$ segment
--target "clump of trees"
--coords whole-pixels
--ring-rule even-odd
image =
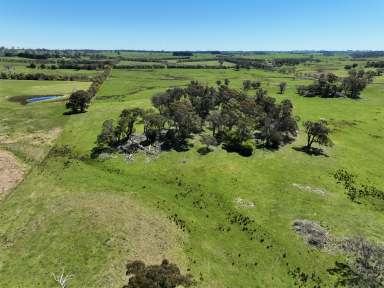
[[[366,65],[366,67],[377,68],[384,68],[384,61],[382,60],[378,61],[368,61]]]
[[[360,70],[352,69],[348,71],[348,77],[340,78],[333,73],[325,74],[321,74],[319,78],[313,82],[315,83],[305,86],[299,86],[297,90],[298,94],[302,96],[309,97],[316,97],[316,96],[324,98],[349,97],[347,98],[358,99],[361,93],[365,88],[367,84],[372,82],[375,73],[367,72]]]
[[[352,52],[350,55],[354,58],[370,58],[383,57],[384,55],[384,51],[355,51],[357,52]]]
[[[369,73],[370,72],[364,72],[364,70],[350,70],[349,73],[349,77],[343,78],[341,88],[344,96],[349,98],[356,99],[360,97],[360,93],[364,90],[368,83],[371,83],[373,79],[374,75]]]
[[[127,269],[126,275],[130,277],[128,284],[123,286],[123,288],[174,288],[182,286],[183,287],[188,287],[192,286],[194,282],[191,274],[185,275],[181,274],[180,270],[176,264],[171,263],[167,260],[163,260],[160,265],[151,265],[147,266],[144,262],[140,261],[133,261],[128,263],[126,267]]]
[[[165,117],[178,138],[184,140],[192,133],[198,133],[207,129],[211,130],[212,136],[216,138],[217,143],[223,143],[225,148],[232,151],[242,152],[252,150],[252,146],[250,141],[254,140],[258,131],[258,139],[264,142],[265,146],[276,148],[289,142],[296,136],[297,130],[296,121],[292,114],[292,105],[289,99],[277,104],[274,98],[267,96],[267,92],[262,89],[258,89],[255,96],[249,96],[242,92],[229,88],[230,81],[226,78],[224,85],[220,85],[218,89],[201,85],[201,84],[193,80],[186,89],[174,88],[152,98],[152,102],[161,115]],[[184,121],[189,125],[184,125]]]
[[[207,134],[208,130],[215,140],[210,139],[210,143],[222,144],[226,150],[248,156],[252,154],[256,143],[268,148],[277,148],[290,142],[297,136],[298,127],[296,119],[293,115],[293,105],[288,99],[278,103],[275,98],[269,97],[266,91],[260,88],[256,90],[255,96],[249,96],[242,91],[234,90],[229,87],[230,82],[227,78],[224,83],[217,88],[205,86],[196,81],[192,81],[186,89],[178,88],[169,89],[163,93],[156,95],[152,98],[152,104],[157,110],[142,111],[136,114],[135,122],[139,119],[144,123],[144,131],[148,144],[158,141],[162,142],[163,147],[169,149],[185,146],[188,138],[195,134]],[[111,122],[108,122],[108,128],[103,128],[102,134],[106,134],[110,136],[100,136],[100,139],[109,139],[105,141],[98,141],[98,145],[104,147],[115,147],[119,145],[122,139],[117,136],[117,127],[111,127]],[[121,115],[119,121],[127,121]],[[128,115],[133,115],[130,108]],[[112,138],[118,141],[108,141]],[[133,134],[126,134],[127,138]]]
[[[358,64],[356,63],[351,64],[353,65],[345,65],[344,69],[349,70],[354,69],[358,67]]]
[[[251,89],[255,89],[255,90],[260,88],[261,86],[261,81],[257,80],[253,81],[249,80],[244,80],[243,83],[243,88],[246,92],[247,91]]]

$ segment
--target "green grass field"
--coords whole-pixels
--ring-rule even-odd
[[[337,184],[332,175],[338,168],[344,168],[383,190],[384,86],[384,77],[379,77],[365,90],[361,100],[306,98],[296,95],[296,86],[311,82],[307,80],[295,80],[294,76],[271,71],[251,70],[148,69],[144,70],[115,70],[98,93],[87,113],[69,116],[63,116],[64,106],[62,102],[40,103],[25,106],[7,101],[6,97],[17,95],[34,95],[72,92],[74,82],[24,81],[0,81],[0,135],[47,131],[60,127],[61,133],[55,143],[56,147],[69,146],[72,152],[69,156],[51,152],[43,161],[35,162],[26,179],[2,201],[0,219],[0,287],[55,287],[51,273],[59,273],[63,270],[74,275],[68,287],[121,287],[126,284],[125,263],[129,260],[141,259],[154,264],[166,258],[178,263],[184,272],[189,268],[200,287],[296,287],[289,271],[299,268],[307,274],[315,273],[322,279],[324,287],[330,287],[335,279],[326,272],[338,260],[345,258],[341,254],[312,249],[292,231],[291,224],[296,219],[306,219],[318,222],[327,227],[332,235],[340,238],[361,235],[371,240],[383,241],[384,217],[382,212],[369,206],[355,204],[348,199],[342,186]],[[172,87],[184,87],[193,79],[211,85],[226,78],[230,79],[232,87],[241,89],[243,80],[261,80],[264,88],[279,101],[286,98],[292,100],[295,114],[303,121],[323,118],[329,121],[333,130],[331,137],[335,145],[325,151],[329,157],[308,155],[293,149],[306,143],[302,131],[296,141],[277,151],[257,149],[252,157],[245,158],[218,148],[204,157],[196,152],[200,145],[198,139],[190,140],[195,146],[187,152],[163,152],[158,159],[147,159],[140,155],[132,162],[128,162],[123,155],[117,155],[105,160],[92,160],[89,155],[104,120],[115,119],[124,108],[131,107],[149,108],[152,95]],[[253,239],[238,225],[230,223],[229,217],[237,212],[256,221],[251,226],[256,231]],[[326,190],[325,196],[298,189],[296,183]],[[349,60],[325,67],[342,75]],[[278,95],[278,85],[282,80],[288,83],[286,95]],[[19,152],[4,145],[25,162],[29,151]],[[254,203],[254,208],[239,206],[238,199]],[[305,71],[316,72],[317,67],[305,66]],[[186,225],[184,229],[174,223],[176,218]],[[139,55],[132,52],[123,55],[133,57]],[[75,83],[80,88],[88,83]]]

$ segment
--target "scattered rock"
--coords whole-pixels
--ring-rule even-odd
[[[324,248],[329,241],[328,233],[327,230],[320,225],[318,223],[307,220],[295,220],[292,225],[295,232],[303,237],[309,245],[315,248],[321,249]]]
[[[304,192],[309,192],[318,194],[324,196],[328,193],[327,192],[325,189],[321,188],[312,187],[310,186],[301,184],[293,183],[292,186],[299,189],[300,190]]]
[[[238,208],[242,208],[251,209],[255,208],[255,204],[252,202],[248,200],[240,198],[241,197],[239,197],[234,200],[234,201],[236,204]]]
[[[134,135],[124,144],[119,146],[118,149],[121,152],[127,155],[127,161],[131,162],[134,161],[134,157],[137,152],[142,151],[146,156],[146,161],[144,162],[148,163],[158,157],[162,150],[161,147],[161,143],[157,141],[149,145],[145,145],[147,140],[146,136],[144,135]]]

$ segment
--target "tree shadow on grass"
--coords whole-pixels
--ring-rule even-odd
[[[236,153],[244,157],[248,157],[252,156],[253,152],[253,148],[248,146],[243,145],[229,144],[223,144],[223,149],[227,151],[229,153]]]
[[[161,150],[166,151],[175,150],[173,151],[182,152],[186,152],[190,150],[193,146],[194,145],[189,143],[185,140],[179,141],[172,140],[168,140],[164,142],[163,142],[161,146]]]
[[[279,150],[279,147],[275,147],[269,146],[264,143],[257,143],[255,146],[256,149],[263,149],[267,150],[271,152],[275,152]]]
[[[208,154],[214,151],[212,150],[214,149],[212,149],[208,147],[202,147],[198,149],[197,152],[201,155],[203,156]]]
[[[73,115],[86,113],[88,111],[82,111],[84,112],[79,111],[75,111],[69,110],[71,111],[67,111],[63,112],[63,115],[68,116]]]
[[[314,156],[321,156],[328,157],[330,156],[325,153],[324,153],[323,149],[319,148],[315,148],[313,147],[309,149],[305,146],[301,146],[303,147],[295,147],[291,148],[294,149],[296,151],[303,152],[309,155]]]

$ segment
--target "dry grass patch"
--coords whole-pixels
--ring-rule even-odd
[[[62,130],[61,128],[54,128],[48,131],[39,131],[27,134],[20,133],[12,135],[4,135],[0,136],[0,145],[10,150],[24,154],[28,158],[36,161],[40,161],[44,159],[49,149],[54,143],[59,136]]]
[[[128,261],[139,260],[149,264],[155,264],[160,262],[164,259],[168,259],[172,262],[177,263],[180,267],[185,268],[187,262],[183,252],[182,246],[183,238],[176,226],[168,220],[166,216],[159,212],[142,206],[130,197],[107,193],[88,193],[70,200],[66,205],[65,210],[69,209],[84,214],[86,219],[99,229],[105,230],[110,236],[108,240],[105,244],[110,252],[103,271],[100,275],[98,282],[98,287],[116,287],[127,280],[125,273],[125,266]]]
[[[11,189],[17,185],[23,178],[25,173],[26,167],[11,153],[0,149],[0,199]]]

